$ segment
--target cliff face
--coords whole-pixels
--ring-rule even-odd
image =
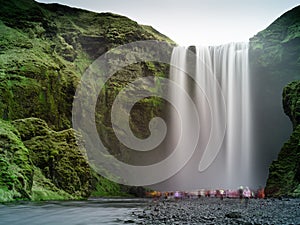
[[[168,38],[149,26],[143,26],[125,17],[109,13],[98,14],[55,4],[46,5],[37,3],[32,0],[12,0],[1,2],[0,15],[0,201],[11,201],[17,199],[26,199],[37,200],[85,198],[91,194],[100,195],[122,194],[122,187],[107,180],[96,174],[87,161],[87,152],[77,133],[71,129],[72,105],[76,88],[84,71],[96,59],[109,50],[120,45],[141,40],[156,40],[169,42],[162,51],[168,56],[174,43]],[[266,148],[274,148],[273,142],[289,130],[282,128],[286,122],[273,116],[282,110],[278,102],[282,88],[291,80],[300,80],[300,6],[282,16],[265,30],[259,33],[250,40],[250,61],[253,74],[255,100],[259,102],[260,107],[254,108],[257,121],[263,126],[267,122],[275,126],[267,129],[277,131],[272,134],[272,141],[261,137],[260,142],[267,143]],[[266,190],[269,196],[286,194],[299,195],[299,94],[299,83],[292,83],[284,90],[284,110],[293,122],[293,133],[290,139],[284,146],[277,160],[272,164]],[[104,144],[114,156],[124,160],[128,149],[117,140],[111,125],[110,113],[113,100],[124,86],[142,76],[165,77],[168,73],[168,65],[151,62],[143,62],[130,65],[114,74],[107,82],[98,99],[96,115],[98,132]],[[152,97],[139,101],[131,111],[130,125],[134,133],[139,137],[149,136],[148,123],[153,117],[163,115],[163,100]],[[276,110],[274,114],[264,114],[271,109]],[[255,134],[260,135],[263,131],[259,130]]]
[[[87,162],[86,152],[83,146],[83,142],[77,142],[79,136],[75,131],[71,129],[58,132],[51,130],[43,120],[34,118],[14,120],[11,123],[0,120],[1,127],[0,134],[0,175],[0,201],[10,201],[18,199],[39,200],[68,199],[82,198],[89,196],[91,189],[91,169]]]
[[[265,191],[267,196],[278,196],[287,195],[291,196],[300,197],[300,81],[296,81],[291,83],[284,88],[283,95],[283,104],[285,113],[289,116],[290,119],[293,124],[293,132],[291,135],[289,140],[285,143],[280,152],[277,160],[273,161],[270,167],[269,171],[269,175]]]
[[[10,201],[14,199],[31,199],[35,200],[50,199],[67,199],[87,197],[90,193],[112,195],[122,193],[121,187],[98,176],[88,164],[83,143],[77,143],[75,139],[77,135],[71,128],[72,106],[74,95],[82,74],[91,63],[105,52],[117,46],[136,41],[147,40],[156,40],[169,42],[166,46],[175,45],[172,41],[149,26],[143,26],[125,17],[109,13],[103,13],[99,14],[56,4],[43,4],[37,3],[32,0],[12,0],[1,2],[0,15],[0,121],[1,125],[0,166],[0,201]],[[142,76],[165,76],[168,72],[168,65],[150,63],[137,63],[119,71],[107,82],[104,92],[100,94],[99,99],[102,103],[97,106],[97,112],[95,116],[99,119],[100,135],[111,152],[120,155],[122,146],[118,142],[112,131],[110,120],[110,109],[115,96],[128,83]],[[161,99],[149,98],[139,102],[138,106],[134,110],[135,120],[130,121],[132,128],[140,137],[148,134],[147,122],[154,116],[162,113]]]
[[[250,56],[251,54],[251,63],[253,64],[259,69],[263,71],[267,70],[274,73],[278,70],[277,75],[282,78],[288,75],[290,75],[295,78],[299,78],[299,74],[292,74],[288,72],[291,72],[295,69],[300,70],[300,58],[299,54],[300,50],[300,27],[299,29],[300,21],[300,6],[298,6],[284,14],[275,21],[268,27],[250,39],[251,49]],[[284,70],[285,74],[279,74]]]
[[[39,4],[32,0],[4,1],[0,10],[0,69],[0,77],[1,81],[0,94],[1,98],[0,105],[0,118],[11,120],[20,118],[33,117],[44,119],[50,127],[59,130],[71,127],[71,112],[74,93],[81,76],[89,65],[98,57],[110,49],[119,45],[141,40],[165,40],[171,42],[169,39],[149,27],[141,26],[135,22],[125,17],[108,13],[99,14],[54,4],[49,5]],[[165,72],[164,70],[153,68],[143,64],[144,69],[149,69],[151,75],[156,72]],[[138,72],[141,68],[137,66],[132,72]],[[130,76],[123,75],[123,79],[130,79]]]
[[[258,150],[263,154],[267,154],[276,148],[282,143],[286,142],[279,153],[278,158],[274,155],[275,160],[270,166],[266,189],[267,196],[293,195],[298,195],[295,190],[299,184],[299,151],[298,144],[300,139],[298,123],[299,105],[298,107],[299,95],[299,83],[289,83],[295,80],[300,80],[300,5],[284,14],[268,27],[250,39],[250,63],[255,94],[254,97],[255,102],[254,106],[255,120],[259,123],[263,130],[257,130],[256,135],[258,142],[263,148]],[[284,111],[289,117],[293,124],[293,132],[288,141],[286,143],[287,135],[290,131],[282,112],[281,95],[283,87],[283,105]],[[286,136],[286,139],[282,138]]]

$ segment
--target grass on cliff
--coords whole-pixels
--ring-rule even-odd
[[[98,57],[114,47],[132,42],[144,40],[159,40],[168,42],[175,45],[170,39],[148,26],[142,26],[128,18],[110,13],[99,14],[78,9],[74,9],[56,4],[41,4],[31,0],[11,0],[2,2],[0,10],[0,140],[0,200],[7,201],[18,199],[46,200],[53,199],[68,199],[75,196],[87,196],[89,192],[85,178],[88,178],[87,160],[80,157],[79,153],[74,150],[74,137],[69,129],[71,125],[71,116],[73,98],[80,79],[86,68]],[[106,86],[107,107],[124,85],[145,74],[160,77],[166,76],[166,68],[160,65],[149,63],[135,66],[135,70],[120,71],[117,81],[113,81]],[[97,177],[93,193],[99,195],[124,195],[121,186],[103,178]],[[135,114],[139,120],[147,120],[157,114],[161,106],[161,102],[158,98],[144,99],[142,104],[146,105],[147,115],[138,110]],[[138,134],[148,130],[138,125],[138,121],[131,124]],[[103,112],[107,117],[109,109],[104,107]],[[103,131],[110,130],[106,123]],[[78,162],[79,166],[72,164],[72,160]],[[1,120],[14,121],[12,124]],[[104,120],[108,119],[103,115]]]
[[[29,152],[20,139],[19,133],[10,123],[0,120],[0,201],[11,201],[19,199],[29,199],[32,182],[33,165],[30,159]]]

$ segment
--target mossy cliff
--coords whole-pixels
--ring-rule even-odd
[[[33,184],[33,180],[34,168],[29,156],[29,152],[20,139],[20,136],[17,130],[10,124],[1,120],[0,123],[0,150],[0,169],[0,201],[8,201],[17,198],[30,198],[30,193]]]
[[[300,81],[296,81],[291,83],[284,88],[283,95],[283,104],[285,113],[289,116],[290,119],[293,124],[293,132],[289,140],[285,143],[280,152],[277,160],[273,161],[270,167],[269,173],[269,177],[267,183],[265,191],[267,196],[279,196],[286,195],[291,196],[300,197]]]
[[[166,48],[160,50],[168,56],[175,43],[149,26],[143,26],[123,16],[107,13],[95,13],[54,4],[42,4],[29,0],[1,1],[0,16],[0,192],[0,201],[11,201],[17,199],[27,199],[36,200],[85,198],[90,195],[120,195],[132,192],[140,192],[139,189],[124,187],[109,181],[98,175],[88,162],[86,155],[89,149],[85,149],[84,142],[79,140],[81,135],[72,130],[72,105],[77,87],[84,72],[93,61],[106,52],[118,46],[137,41],[148,40],[166,41]],[[266,29],[250,39],[250,58],[255,103],[254,107],[255,121],[268,129],[255,131],[256,135],[261,137],[258,141],[265,149],[257,149],[264,155],[269,154],[263,150],[269,149],[273,152],[287,132],[286,121],[276,118],[282,109],[279,103],[281,90],[291,80],[300,80],[300,7],[296,7],[279,18]],[[128,149],[118,141],[112,128],[110,114],[114,99],[126,85],[140,77],[153,76],[159,85],[159,78],[168,75],[168,65],[154,62],[142,62],[129,65],[116,73],[107,81],[98,99],[96,118],[98,132],[104,144],[112,154],[125,161]],[[295,102],[299,97],[294,90],[299,90],[297,84],[291,84],[284,92],[285,111],[294,123],[294,132],[280,154],[278,159],[272,166],[266,190],[269,195],[299,194],[299,158],[299,154],[294,157],[287,157],[296,154],[296,144],[299,139],[299,125],[296,113],[298,109]],[[136,136],[143,138],[149,135],[148,122],[154,117],[163,115],[163,100],[151,96],[140,101],[131,110],[130,126]],[[130,60],[130,55],[123,55],[116,51],[111,53],[117,56],[109,63],[116,64],[121,59]],[[288,182],[288,189],[271,189],[284,184],[277,180],[278,176]],[[275,131],[266,139],[262,134]],[[150,49],[146,54],[157,54]],[[291,101],[286,99],[291,95],[295,97]],[[151,94],[152,90],[146,90]],[[260,167],[256,172],[260,173]]]
[[[91,194],[110,195],[118,195],[129,191],[129,188],[115,184],[97,175],[87,162],[86,153],[83,143],[76,141],[77,134],[72,128],[72,105],[76,88],[84,71],[97,58],[109,50],[118,46],[136,41],[149,40],[167,41],[168,51],[174,43],[168,38],[149,26],[143,26],[123,16],[107,13],[95,13],[56,4],[41,4],[31,0],[1,1],[0,16],[0,125],[1,139],[0,150],[0,201],[10,201],[16,199],[29,199],[33,200],[85,198]],[[168,72],[168,66],[160,63],[145,62],[131,65],[120,71],[109,80],[99,98],[104,104],[98,104],[96,116],[99,120],[99,133],[106,145],[112,153],[121,154],[122,146],[117,141],[112,131],[110,120],[110,108],[115,97],[124,86],[139,77],[146,76],[164,77]],[[161,99],[153,98],[147,98],[139,102],[133,112],[135,120],[131,122],[132,129],[139,135],[143,137],[148,134],[147,122],[154,116],[162,113]]]
[[[171,42],[169,39],[146,26],[141,26],[135,22],[125,17],[108,13],[99,14],[55,4],[46,5],[37,3],[32,0],[13,0],[11,1],[3,1],[0,10],[0,77],[1,81],[0,92],[1,99],[0,104],[0,118],[11,120],[20,118],[35,117],[43,119],[55,130],[67,129],[71,127],[71,114],[73,99],[77,85],[86,68],[98,57],[110,49],[123,44],[141,40],[165,40]],[[151,65],[146,64],[142,66],[148,68],[151,74],[164,74],[165,70],[157,69]],[[129,82],[132,77],[121,73],[123,80]],[[130,70],[138,74],[142,69],[138,66]],[[115,92],[117,88],[115,84],[114,89],[108,88],[108,92]]]
[[[255,65],[259,70],[265,71],[267,70],[274,73],[276,70],[278,76],[284,78],[287,74],[280,74],[280,72],[284,71],[288,72],[295,69],[300,69],[300,58],[299,54],[300,50],[300,32],[299,28],[300,22],[300,6],[298,6],[285,13],[264,30],[260,32],[252,38],[250,39],[251,51],[250,50],[251,63]],[[299,78],[299,74],[293,74],[294,78]]]
[[[1,153],[0,201],[11,201],[17,199],[44,200],[55,199],[66,199],[83,198],[89,196],[91,188],[91,170],[87,162],[85,150],[82,143],[79,142],[80,138],[74,130],[70,129],[58,132],[51,130],[43,120],[35,118],[29,118],[12,121],[11,123],[0,120],[1,128],[0,132],[1,140]]]
[[[254,115],[253,120],[257,128],[254,132],[256,142],[256,146],[261,146],[254,149],[256,157],[254,161],[259,165],[264,165],[264,167],[258,167],[254,168],[254,174],[261,174],[261,171],[268,171],[268,166],[272,163],[270,170],[269,174],[264,174],[262,182],[268,177],[268,181],[266,185],[266,191],[268,196],[289,195],[294,192],[295,186],[297,182],[295,168],[299,165],[299,153],[297,156],[295,143],[299,143],[300,137],[294,122],[295,117],[288,113],[288,109],[297,114],[297,109],[293,108],[298,100],[297,89],[292,90],[296,83],[288,84],[294,81],[300,80],[300,6],[297,6],[281,16],[265,29],[250,39],[250,44],[249,55],[252,84],[253,98],[253,105],[252,110]],[[293,101],[287,100],[287,93],[293,94]],[[288,114],[293,123],[293,129],[284,112]],[[278,156],[278,160],[273,163],[270,161],[270,158],[276,159]],[[282,91],[284,88],[283,105],[282,107]],[[290,140],[286,142],[290,135]],[[284,147],[280,150],[284,144]]]

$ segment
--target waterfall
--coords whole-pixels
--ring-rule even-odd
[[[253,164],[251,161],[252,138],[251,131],[251,110],[250,85],[248,63],[248,43],[231,43],[222,46],[192,47],[178,47],[174,48],[171,59],[170,80],[174,81],[190,95],[198,110],[200,125],[200,130],[198,144],[192,162],[194,164],[180,174],[185,177],[184,182],[189,183],[188,176],[192,176],[193,187],[217,187],[235,188],[241,185],[246,185],[251,186],[252,178],[251,167]],[[178,119],[174,112],[170,112],[172,132],[176,129],[180,129]],[[194,119],[189,117],[187,108],[184,115],[180,115],[181,123],[189,122]],[[176,90],[170,90],[171,95],[176,95],[173,99],[183,106],[185,104],[180,96],[177,96]],[[175,138],[171,141],[175,141],[179,138]],[[197,176],[194,170],[197,168]]]

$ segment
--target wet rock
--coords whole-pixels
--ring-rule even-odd
[[[241,212],[237,212],[233,211],[234,212],[227,213],[225,216],[228,218],[242,218],[242,216]]]
[[[272,201],[273,200],[250,199],[247,209],[244,204],[241,204],[239,199],[224,199],[220,205],[220,199],[210,198],[203,198],[201,199],[193,200],[187,199],[175,202],[171,201],[157,202],[149,204],[145,210],[136,214],[136,218],[139,218],[140,222],[144,222],[144,224],[212,224],[216,225],[231,224],[251,225],[266,224],[299,224],[300,219],[299,208],[300,199],[290,199],[290,201],[285,201],[285,204],[278,200]]]
[[[127,224],[131,224],[135,223],[135,221],[131,219],[127,219],[129,220],[124,220],[124,223]]]

